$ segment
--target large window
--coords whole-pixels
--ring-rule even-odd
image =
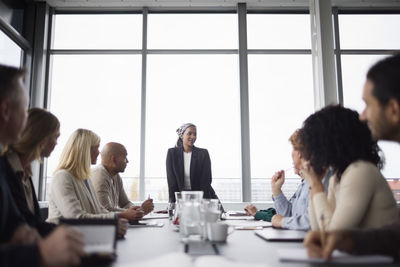
[[[236,48],[238,44],[237,33],[237,16],[233,14],[149,14],[148,19],[148,44],[149,54],[147,58],[146,141],[145,179],[146,183],[146,193],[164,201],[168,200],[168,193],[166,179],[166,159],[167,149],[174,146],[178,137],[175,131],[182,123],[191,122],[197,125],[198,137],[195,145],[209,150],[212,164],[213,186],[220,198],[226,201],[241,201],[240,132],[240,122],[238,72],[238,63],[237,54],[225,54],[229,49]],[[220,50],[212,53],[204,50]],[[153,54],[151,49],[158,49]]]
[[[397,33],[400,23],[400,15],[387,14],[385,15],[355,15],[347,14],[345,15],[339,15],[340,44],[342,51],[341,59],[343,83],[343,97],[344,105],[360,112],[364,109],[364,104],[362,100],[362,92],[368,69],[379,60],[387,56],[384,50],[391,50],[395,51],[400,49],[400,37]],[[394,191],[396,198],[400,201],[400,194],[396,193],[398,181],[400,177],[400,171],[397,160],[400,156],[400,148],[398,144],[391,142],[380,141],[379,145],[382,149],[385,160],[385,165],[382,173],[388,180]]]
[[[49,187],[53,173],[58,163],[60,154],[71,133],[78,128],[84,128],[92,130],[101,137],[101,146],[111,141],[120,142],[127,148],[129,162],[125,171],[122,175],[124,182],[124,187],[129,197],[133,200],[139,200],[140,133],[141,95],[141,56],[137,54],[103,54],[95,52],[85,54],[80,49],[119,48],[137,47],[141,42],[141,15],[119,15],[57,15],[55,21],[53,54],[51,58],[52,63],[49,100],[49,108],[59,119],[61,123],[61,134],[54,152],[47,162],[47,189]],[[74,49],[65,54],[58,52],[62,49]],[[135,34],[129,34],[128,30]],[[47,195],[50,190],[46,190]]]
[[[149,195],[157,201],[167,201],[168,197],[165,162],[167,149],[174,146],[177,138],[175,131],[183,122],[194,122],[198,127],[198,140],[195,145],[209,149],[212,162],[213,185],[222,201],[241,201],[240,113],[239,106],[238,63],[237,52],[231,50],[237,48],[237,14],[148,14],[147,44],[148,49],[144,59],[142,53],[142,15],[55,15],[55,28],[52,48],[49,103],[49,109],[58,116],[61,122],[61,134],[58,145],[47,163],[47,188],[49,186],[61,152],[70,134],[77,128],[88,128],[99,134],[102,139],[101,146],[110,141],[120,142],[127,147],[129,162],[127,169],[122,175],[125,189],[132,200],[139,200],[141,182],[145,183],[143,195]],[[140,142],[145,144],[144,149],[145,159],[144,177],[140,177]],[[141,136],[141,112],[145,112],[145,137]],[[147,61],[146,76],[142,76],[142,60]],[[140,99],[143,87],[146,94],[144,102]]]
[[[4,33],[5,32],[0,31],[0,64],[8,65],[16,67],[20,67],[22,62],[22,52],[23,50]]]
[[[196,124],[198,136],[195,146],[209,149],[212,164],[213,186],[220,198],[231,201],[241,201],[240,135],[240,124],[239,93],[237,77],[237,56],[233,55],[151,55],[148,59],[146,155],[146,183],[146,189],[150,194],[161,182],[165,187],[164,194],[168,194],[166,182],[166,169],[165,164],[167,149],[174,146],[178,137],[175,131],[183,122],[190,122]]]
[[[249,97],[250,119],[250,147],[251,155],[252,201],[271,201],[270,179],[277,170],[286,170],[286,180],[283,189],[288,197],[296,190],[301,178],[294,174],[292,167],[291,151],[292,147],[288,140],[291,134],[300,127],[305,118],[314,111],[314,100],[313,95],[310,34],[310,24],[308,15],[297,15],[257,14],[248,16],[249,49],[261,49],[262,53],[249,54]],[[270,49],[280,49],[279,53]]]

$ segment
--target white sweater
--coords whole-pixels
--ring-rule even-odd
[[[311,226],[313,230],[321,229],[321,219],[323,213],[325,228],[327,230],[334,230],[356,228],[365,229],[374,228],[378,228],[391,223],[397,219],[397,209],[393,194],[387,182],[374,164],[364,161],[356,161],[348,166],[342,175],[339,183],[336,175],[330,179],[328,190],[328,195],[323,192],[315,194],[309,203],[309,210]]]
[[[58,223],[60,218],[84,218],[113,219],[116,213],[110,212],[100,205],[96,192],[90,180],[88,182],[91,193],[90,193],[83,180],[75,178],[72,174],[65,170],[61,170],[56,173],[51,185],[50,199],[49,202],[49,216],[47,220],[49,222]]]

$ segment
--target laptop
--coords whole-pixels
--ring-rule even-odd
[[[260,230],[255,231],[255,234],[260,237],[268,241],[279,241],[298,242],[302,242],[306,234],[306,232],[305,231],[287,230],[275,229],[269,228],[268,229]]]
[[[83,263],[100,263],[109,262],[113,261],[116,257],[116,243],[118,231],[118,220],[110,219],[60,219],[60,223],[67,225],[72,228],[82,233],[84,237],[85,241],[84,252],[85,250],[86,255],[83,259]]]

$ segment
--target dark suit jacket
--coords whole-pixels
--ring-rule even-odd
[[[37,245],[11,245],[7,243],[18,226],[26,223],[20,214],[14,202],[5,177],[5,163],[6,161],[4,157],[0,157],[0,266],[4,267],[33,266],[38,266],[39,262],[39,253]]]
[[[214,190],[211,185],[212,181],[211,164],[210,157],[208,151],[205,149],[194,147],[193,146],[191,159],[190,174],[191,190],[200,191],[204,192],[203,198],[209,199],[210,198],[217,198]],[[171,203],[175,202],[175,193],[184,190],[184,168],[183,147],[175,147],[168,150],[166,163],[167,177],[169,192],[169,202]]]
[[[29,178],[29,181],[33,190],[32,194],[33,198],[34,206],[34,214],[29,210],[26,199],[22,182],[22,177],[23,173],[21,172],[14,173],[13,169],[6,159],[5,164],[5,173],[7,182],[11,192],[13,198],[17,207],[27,223],[29,225],[37,229],[41,236],[45,237],[52,231],[53,231],[56,225],[51,223],[46,223],[43,218],[41,218],[39,206],[33,184],[31,178]]]
[[[4,157],[0,157],[0,243],[6,242],[10,239],[16,228],[20,225],[26,223],[19,211],[13,199],[7,182],[6,175],[6,161]]]

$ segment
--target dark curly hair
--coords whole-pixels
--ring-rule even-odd
[[[372,163],[380,169],[384,166],[379,154],[380,150],[377,144],[373,139],[370,131],[366,123],[359,120],[359,115],[357,112],[339,105],[332,105],[324,108],[311,115],[304,121],[303,126],[299,133],[299,137],[302,145],[301,152],[302,156],[309,161],[317,175],[322,175],[327,168],[331,167],[336,174],[339,180],[345,169],[352,163],[358,160],[364,160]]]

